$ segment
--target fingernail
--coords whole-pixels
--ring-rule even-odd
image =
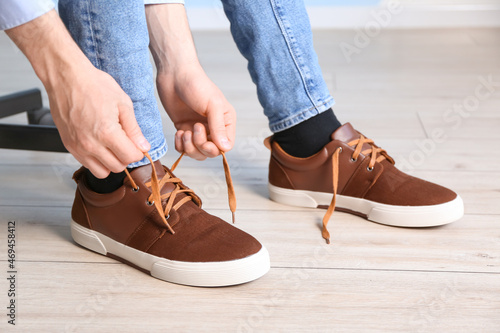
[[[230,147],[231,147],[229,142],[226,138],[222,138],[224,139],[221,139],[221,143],[222,147],[226,149],[230,149]]]
[[[149,143],[148,142],[145,138],[141,138],[139,141],[139,146],[143,152],[145,152],[149,151],[150,147]]]

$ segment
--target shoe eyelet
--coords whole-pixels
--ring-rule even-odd
[[[148,206],[153,206],[155,202],[154,201],[150,202],[151,201],[147,200],[146,203]]]
[[[340,147],[338,149],[340,154],[341,152],[342,154],[343,149],[344,148]]]
[[[170,217],[170,213],[167,217],[166,215],[166,219],[167,221]]]
[[[372,171],[374,170],[374,167],[367,167],[367,171],[371,172]]]
[[[132,192],[138,192],[140,188],[138,187],[136,188],[132,188]]]
[[[350,160],[350,161],[354,163],[355,162],[357,161],[357,158],[355,159],[351,157]]]

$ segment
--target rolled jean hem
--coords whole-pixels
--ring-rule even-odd
[[[153,161],[157,161],[167,153],[168,147],[166,143],[166,142],[165,138],[160,146],[160,147],[150,150],[149,153],[150,156]],[[145,165],[150,164],[149,160],[145,157],[143,159],[137,162],[132,163],[128,165],[128,168],[133,168]]]
[[[331,108],[335,103],[334,99],[330,96],[326,101],[321,104],[317,105],[306,110],[300,111],[293,114],[292,116],[278,122],[272,123],[269,126],[271,131],[274,133],[280,132],[292,127],[327,110]]]

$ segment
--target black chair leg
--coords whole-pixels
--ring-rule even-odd
[[[43,107],[40,89],[32,89],[25,91],[1,97],[0,98],[0,119],[26,111],[29,125],[0,124],[0,148],[42,151],[61,152],[68,152],[62,142],[59,134],[50,114],[50,110]]]

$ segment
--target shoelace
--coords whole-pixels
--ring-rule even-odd
[[[154,164],[149,154],[145,152],[145,155],[148,159],[152,168],[151,181],[145,184],[147,186],[151,188],[151,194],[148,198],[148,205],[154,205],[161,218],[165,225],[172,234],[176,233],[167,221],[170,216],[170,211],[179,209],[182,205],[191,200],[195,197],[194,191],[190,189],[181,186],[182,182],[178,177],[172,177],[167,171],[164,177],[159,181]],[[236,199],[229,167],[225,154],[221,151],[228,193],[229,206],[232,213],[233,224],[235,221]],[[163,186],[168,183],[173,183],[175,186],[174,190],[168,193],[162,195],[161,192]],[[139,188],[131,176],[127,169],[125,169],[126,174],[134,190],[138,190]],[[184,152],[174,163],[171,168],[172,173],[173,172],[184,155]],[[178,201],[174,206],[176,196],[181,193],[186,193],[187,196]],[[162,200],[167,200],[164,209],[162,206]]]
[[[395,161],[388,155],[386,151],[379,147],[375,146],[374,141],[365,137],[361,133],[359,138],[351,141],[347,145],[351,147],[356,146],[355,150],[351,158],[355,162],[360,154],[370,156],[370,161],[367,168],[368,171],[372,171],[376,162],[380,162],[385,159],[389,160],[392,164]],[[338,147],[332,155],[332,169],[333,191],[333,195],[332,200],[323,218],[322,222],[323,226],[322,231],[322,235],[328,244],[330,244],[330,234],[327,229],[327,225],[333,212],[334,212],[336,204],[336,199],[338,186],[339,168],[339,156],[342,151],[342,147]],[[363,150],[362,149],[364,143],[370,144],[370,148]]]

